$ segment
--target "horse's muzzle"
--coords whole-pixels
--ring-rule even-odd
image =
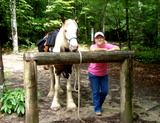
[[[76,38],[72,38],[74,39],[70,40],[69,48],[71,52],[77,51],[78,47],[78,43]]]
[[[70,45],[69,48],[71,52],[76,52],[78,50],[78,46],[79,45],[75,46]]]

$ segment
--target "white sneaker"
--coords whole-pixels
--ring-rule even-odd
[[[101,116],[103,114],[100,112],[95,112],[97,116]]]

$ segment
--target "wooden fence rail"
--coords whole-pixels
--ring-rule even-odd
[[[24,81],[26,93],[25,104],[26,109],[25,116],[25,123],[38,123],[39,121],[38,105],[37,90],[37,65],[41,65],[60,64],[69,64],[90,63],[95,63],[114,62],[120,62],[122,63],[120,71],[120,89],[121,87],[120,96],[120,119],[121,123],[132,123],[132,72],[132,68],[133,70],[132,63],[132,59],[134,55],[134,51],[114,51],[110,52],[104,51],[93,51],[95,52],[89,51],[83,51],[81,52],[74,52],[54,53],[25,53],[23,58],[24,60]]]

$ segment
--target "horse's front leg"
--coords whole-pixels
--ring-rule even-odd
[[[49,70],[50,78],[50,88],[49,92],[47,96],[49,97],[53,97],[54,95],[54,91],[55,79],[54,70],[53,66],[50,66]]]
[[[76,109],[76,105],[73,100],[72,93],[71,80],[71,74],[70,74],[68,79],[67,80],[67,109],[70,110],[75,110]]]
[[[52,66],[51,65],[49,69],[50,79],[50,88],[49,92],[47,96],[49,97],[53,97],[54,96],[54,92],[55,80],[55,76],[54,67]],[[59,93],[63,93],[64,92],[62,88],[59,86]]]
[[[60,75],[55,74],[55,89],[54,87],[55,90],[53,100],[51,105],[51,109],[56,111],[60,109],[61,105],[60,107],[59,98],[59,93],[58,95],[60,86],[59,84],[60,80]]]

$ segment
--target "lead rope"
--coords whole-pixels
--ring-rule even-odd
[[[76,73],[78,71],[77,77],[75,73],[75,77],[74,90],[76,92],[78,92],[78,89],[76,89],[77,83],[78,80],[78,84],[80,80],[79,76],[80,72],[79,74],[80,68],[79,70],[80,66],[81,62],[82,64],[82,55],[80,51],[78,50],[80,58],[80,62],[78,66],[77,63],[75,66],[74,64],[74,68],[77,70]],[[79,79],[77,79],[77,78],[78,78]]]
[[[79,74],[80,69],[79,69],[82,62],[82,55],[80,51],[78,50],[80,58],[80,62],[78,67],[77,68],[78,73],[77,71],[78,75],[78,110],[77,108],[78,119],[83,123],[85,123],[85,121],[81,119],[80,114],[80,72]]]
[[[74,72],[77,74],[73,74],[76,76],[74,76],[75,80],[74,85],[74,89],[72,89],[76,92],[78,92],[78,89],[76,89],[78,78],[77,80],[79,72],[76,71],[80,71],[79,70],[78,66],[79,68],[78,64],[77,64],[73,66],[74,68]]]

